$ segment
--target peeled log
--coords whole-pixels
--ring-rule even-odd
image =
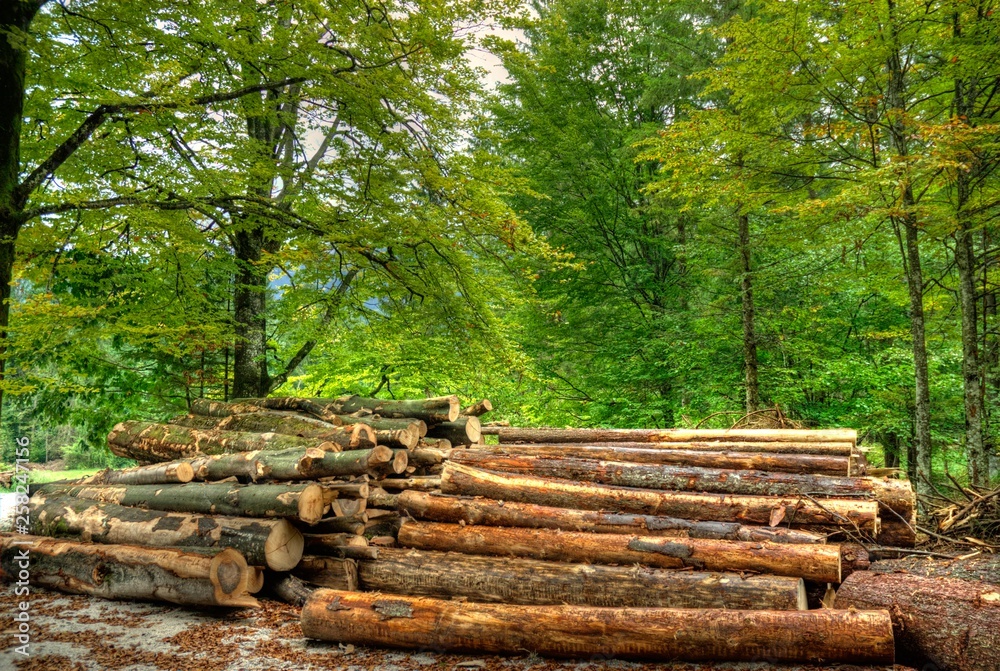
[[[928,660],[937,668],[953,671],[996,671],[1000,666],[1000,586],[952,578],[931,578],[902,574],[882,574],[864,571],[852,574],[837,591],[835,609],[886,608],[891,614],[899,648],[904,657],[922,663]]]
[[[263,411],[249,414],[235,414],[219,418],[194,415],[173,419],[172,424],[205,430],[240,431],[254,433],[273,433],[310,439],[316,441],[334,443],[344,450],[369,449],[377,444],[374,430],[366,426],[345,426],[316,419],[288,413]]]
[[[630,534],[652,536],[787,543],[825,543],[825,536],[799,530],[743,525],[733,522],[694,521],[676,518],[569,509],[506,501],[499,501],[478,497],[460,497],[432,494],[411,490],[392,496],[381,490],[370,499],[371,505],[391,507],[414,518],[429,521],[515,527],[556,529],[597,533]]]
[[[632,429],[569,429],[500,427],[498,433],[500,443],[582,443],[627,442],[670,443],[699,442],[792,443],[798,444],[817,443],[840,443],[852,446],[857,444],[857,432],[852,429],[811,430],[807,429]]]
[[[344,643],[470,653],[522,653],[526,651],[553,657],[699,661],[846,662],[877,664],[892,663],[894,655],[891,623],[886,612],[802,611],[748,611],[719,609],[609,608],[564,605],[538,606],[460,602],[439,599],[320,589],[309,598],[302,610],[301,623],[305,637]]]
[[[258,484],[246,485],[231,483],[208,484],[200,483],[167,485],[85,485],[73,486],[49,484],[40,489],[47,496],[67,496],[107,503],[155,510],[213,515],[217,514],[233,516],[272,518],[276,517],[293,518],[311,524],[322,519],[325,506],[323,491],[319,485]]]
[[[118,423],[108,435],[108,445],[115,455],[147,462],[170,461],[193,456],[264,450],[300,449],[315,448],[325,450],[339,451],[341,447],[333,443],[272,433],[256,433],[193,429],[175,425],[133,421]]]
[[[151,547],[233,548],[243,554],[250,565],[265,566],[278,571],[289,570],[297,564],[302,555],[303,535],[286,520],[269,520],[173,513],[140,509],[67,497],[48,497],[37,493],[30,501],[32,532],[38,535],[69,538],[107,544],[137,545]]]
[[[839,583],[841,579],[841,551],[839,545],[796,545],[700,539],[689,539],[569,532],[554,530],[478,526],[474,527],[408,520],[403,519],[397,537],[400,545],[417,549],[485,555],[507,556],[567,562],[627,565],[638,564],[660,568],[690,568],[713,571],[747,571],[800,578],[821,582]]]
[[[120,470],[105,469],[80,482],[87,484],[128,484],[132,485],[151,484],[189,483],[194,477],[194,470],[190,463],[185,461],[178,461]]]
[[[678,449],[660,449],[644,447],[620,447],[611,443],[605,446],[568,444],[544,445],[501,444],[497,445],[478,445],[473,449],[479,453],[487,453],[499,456],[531,456],[556,458],[571,457],[612,461],[728,469],[740,469],[833,475],[861,475],[858,468],[848,456],[741,451],[709,451]],[[716,445],[717,450],[723,450],[728,445]]]
[[[494,499],[586,510],[609,510],[676,517],[697,520],[748,522],[769,525],[773,515],[781,514],[781,523],[794,526],[829,525],[855,528],[873,533],[877,532],[879,522],[877,501],[825,499],[820,504],[794,497],[782,497],[696,493],[649,490],[606,485],[577,483],[572,481],[521,475],[507,475],[474,468],[449,461],[444,467],[441,477],[441,492],[446,493],[486,497]],[[387,488],[388,479],[381,485]]]
[[[754,610],[803,610],[807,609],[805,589],[801,579],[773,576],[742,577],[738,574],[659,570],[636,566],[620,567],[466,555],[451,553],[382,548],[378,560],[358,562],[358,573],[361,589],[414,596],[465,598],[478,602],[547,605],[563,604],[617,607],[716,608]]]
[[[459,417],[456,421],[442,423],[435,425],[428,430],[428,437],[445,439],[450,441],[453,445],[469,445],[476,444],[481,438],[481,425],[479,419],[473,416],[467,417]]]
[[[29,580],[31,584],[75,594],[85,594],[110,599],[163,601],[176,604],[206,606],[255,607],[260,605],[249,593],[251,571],[242,555],[235,550],[225,549],[213,554],[190,553],[180,550],[117,545],[99,545],[17,534],[0,536],[0,578],[9,582],[17,581],[27,554]]]

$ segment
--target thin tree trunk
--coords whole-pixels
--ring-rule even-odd
[[[745,386],[745,409],[747,413],[754,412],[760,408],[758,368],[757,339],[755,325],[755,310],[753,297],[749,215],[741,212],[738,216],[738,248],[740,260],[743,343],[743,355]]]
[[[233,237],[237,271],[233,300],[234,304],[235,339],[233,373],[233,396],[237,398],[258,398],[267,396],[269,389],[266,355],[266,322],[267,270],[262,268],[260,264],[264,247],[264,229],[259,225],[244,224],[248,228],[236,232]]]

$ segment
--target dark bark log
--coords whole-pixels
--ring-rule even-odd
[[[318,535],[337,534],[352,534],[360,536],[365,533],[366,525],[368,518],[366,513],[363,512],[354,516],[327,517],[316,524],[309,530]]]
[[[659,570],[635,566],[619,567],[465,555],[460,554],[383,548],[377,560],[358,562],[359,583],[362,590],[414,596],[466,598],[476,602],[545,605],[567,604],[612,607],[719,608],[749,610],[806,610],[806,590],[800,579],[774,576],[743,577],[738,574]]]
[[[568,457],[639,463],[662,464],[710,468],[759,470],[794,473],[855,476],[861,475],[857,466],[851,467],[851,458],[847,456],[771,453],[747,451],[742,452],[620,447],[614,445],[600,446],[571,444],[537,445],[500,444],[476,446],[468,453],[487,453],[499,456],[531,456],[555,458]],[[468,461],[477,457],[462,452],[455,457]]]
[[[826,499],[819,503],[797,497],[782,497],[694,493],[650,490],[594,484],[585,484],[551,478],[501,474],[474,468],[450,461],[445,467],[440,480],[442,493],[481,496],[501,500],[587,510],[610,510],[643,514],[656,514],[698,520],[752,523],[770,525],[776,515],[782,523],[798,527],[813,525],[841,526],[876,533],[879,525],[878,504],[874,501],[839,499]]]
[[[887,609],[892,615],[897,643],[903,658],[922,664],[927,660],[937,668],[953,671],[994,671],[1000,667],[1000,588],[996,585],[950,578],[928,578],[911,575],[865,572],[854,573],[838,589],[835,604],[836,609]]]
[[[194,470],[190,462],[184,461],[178,461],[120,470],[105,469],[84,480],[81,484],[120,484],[124,485],[155,484],[188,483],[194,478]]]
[[[286,573],[276,575],[268,581],[269,592],[282,601],[297,607],[302,607],[315,591],[315,588],[307,584],[295,576]]]
[[[515,527],[556,529],[595,533],[632,534],[650,536],[787,543],[822,543],[826,540],[822,535],[794,529],[748,526],[731,522],[702,522],[666,517],[568,509],[474,497],[461,497],[437,495],[412,490],[389,496],[383,490],[381,495],[373,494],[372,505],[396,508],[399,512],[414,518],[429,521]]]
[[[301,557],[303,545],[302,534],[285,520],[269,520],[173,513],[147,510],[66,497],[50,498],[35,494],[30,501],[32,533],[45,536],[64,537],[107,544],[137,545],[151,547],[206,548],[232,548],[242,553],[250,565],[266,566],[275,570],[288,570],[297,564]]]
[[[224,417],[212,417],[197,415],[189,415],[172,420],[172,424],[203,430],[237,431],[252,433],[273,433],[289,436],[295,436],[320,442],[329,442],[337,445],[344,450],[370,449],[376,445],[376,432],[366,425],[340,426],[312,418],[274,412],[229,415]]]
[[[40,491],[48,497],[67,496],[113,504],[155,510],[213,515],[272,518],[277,517],[297,519],[309,524],[317,522],[323,517],[325,502],[322,488],[315,484],[292,485],[253,484],[255,485],[190,483],[167,485],[46,485]]]
[[[506,556],[567,562],[627,565],[638,564],[660,568],[694,568],[699,570],[767,573],[821,582],[839,583],[842,579],[840,545],[808,545],[757,543],[719,540],[671,538],[561,531],[557,530],[458,525],[416,521],[403,519],[397,537],[400,545],[417,549],[484,555]]]
[[[209,554],[193,553],[171,548],[152,548],[127,545],[100,545],[22,535],[0,535],[0,578],[9,582],[17,581],[23,570],[30,584],[75,594],[85,594],[110,599],[163,601],[176,604],[204,606],[254,607],[260,605],[249,593],[251,571],[242,555],[232,548]]]
[[[277,450],[314,448],[326,451],[340,451],[340,446],[330,442],[271,433],[265,434],[229,431],[205,431],[173,425],[133,421],[118,423],[109,434],[108,443],[113,454],[148,462],[169,461],[193,456],[264,450]]]
[[[504,604],[485,604],[323,589],[315,592],[302,609],[302,627],[305,637],[370,646],[383,646],[471,653],[534,653],[554,657],[708,661],[841,662],[891,664],[894,656],[891,624],[887,613],[834,611],[745,611],[718,609],[600,608],[581,606],[527,606]]]
[[[857,433],[851,429],[808,430],[802,429],[570,429],[548,428],[520,428],[500,427],[497,434],[501,444],[512,443],[578,443],[589,444],[635,442],[642,443],[714,443],[703,448],[717,451],[721,447],[718,443],[752,444],[762,449],[766,445],[770,447],[769,451],[811,453],[804,450],[794,450],[782,445],[813,446],[817,454],[850,454],[850,448],[856,445]]]
[[[357,563],[354,559],[340,558],[325,556],[304,556],[293,572],[296,577],[310,584],[339,590],[354,591],[358,586],[358,576]]]
[[[440,438],[448,440],[454,445],[472,445],[477,443],[481,436],[481,426],[477,416],[459,417],[455,422],[445,422],[432,426],[428,431],[428,436],[434,438]]]
[[[467,407],[461,411],[461,415],[472,416],[479,417],[493,410],[493,405],[489,399],[483,399]]]

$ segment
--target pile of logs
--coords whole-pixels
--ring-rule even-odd
[[[842,662],[875,665],[893,663],[893,625],[885,609],[829,609],[835,587],[869,565],[864,543],[912,547],[916,497],[907,482],[865,477],[867,465],[852,431],[761,430],[697,431],[483,428],[478,417],[492,409],[489,400],[461,409],[457,397],[389,401],[352,396],[335,399],[305,398],[244,399],[233,403],[196,400],[189,413],[163,424],[129,421],[118,424],[107,438],[113,452],[140,462],[134,469],[102,472],[83,481],[44,485],[30,501],[31,536],[0,537],[0,570],[7,578],[18,575],[18,553],[28,551],[33,561],[32,581],[47,587],[114,598],[163,600],[194,605],[252,606],[261,588],[303,606],[302,625],[305,636],[347,643],[482,652],[535,651],[546,655],[731,661]],[[496,434],[499,442],[486,444],[484,433]]]

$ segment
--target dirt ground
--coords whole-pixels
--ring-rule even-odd
[[[304,640],[298,623],[299,609],[279,602],[262,600],[262,609],[208,612],[169,605],[112,601],[47,592],[34,588],[30,596],[31,640],[28,657],[17,653],[17,623],[13,618],[20,600],[9,585],[0,587],[0,670],[47,671],[302,671],[318,670],[361,671],[582,671],[609,669],[624,671],[720,671],[737,668],[729,665],[675,664],[639,664],[615,660],[553,661],[530,655],[514,657],[449,655],[436,653],[370,649]],[[738,666],[739,671],[772,671],[777,667],[764,663]],[[853,667],[838,667],[838,671],[852,671]]]

